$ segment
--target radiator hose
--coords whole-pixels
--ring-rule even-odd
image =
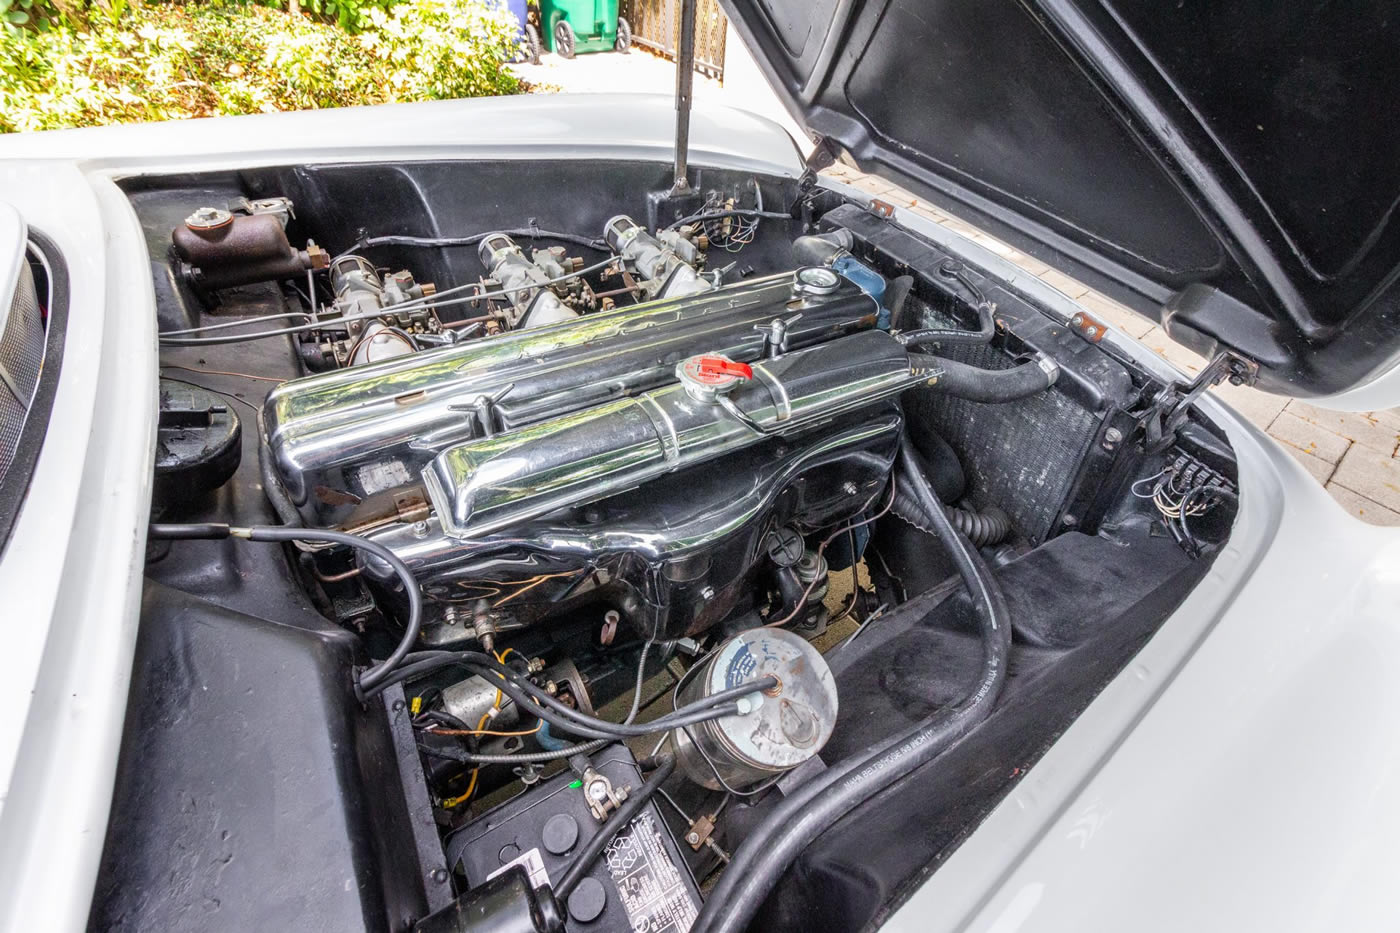
[[[704,904],[691,933],[739,933],[744,930],[782,874],[812,841],[859,805],[943,752],[989,714],[1006,681],[1011,625],[1004,595],[981,556],[958,534],[918,466],[913,447],[906,436],[900,451],[900,481],[928,513],[932,524],[972,596],[983,644],[983,671],[976,688],[955,705],[938,710],[910,728],[898,732],[859,755],[837,763],[799,787],[775,806],[739,849]]]
[[[1045,354],[1038,354],[1036,359],[1010,369],[998,370],[986,370],[951,359],[910,352],[911,365],[943,370],[934,387],[954,397],[985,403],[1002,403],[1023,399],[1044,391],[1054,384],[1059,374],[1059,366]]]
[[[793,241],[793,255],[801,265],[827,265],[841,254],[850,250],[854,244],[854,237],[849,230],[842,228],[827,233],[800,236]]]
[[[924,328],[900,332],[895,336],[904,345],[912,348],[928,344],[957,345],[980,345],[989,343],[995,334],[994,309],[990,304],[978,305],[979,328],[973,331],[945,328]]]
[[[963,284],[973,297],[972,305],[978,316],[978,329],[971,331],[952,328],[924,328],[897,333],[897,338],[907,347],[915,347],[928,344],[955,345],[980,345],[989,343],[995,335],[995,304],[988,299],[962,265],[955,260],[947,259],[938,266],[938,273],[946,278],[956,279]]]

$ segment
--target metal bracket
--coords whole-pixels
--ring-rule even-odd
[[[703,815],[692,821],[685,838],[693,850],[697,851],[709,841],[715,829],[715,824],[711,816]]]
[[[869,211],[884,218],[892,218],[895,211],[894,205],[876,198],[872,198],[869,205]]]
[[[762,436],[768,436],[773,432],[743,411],[726,395],[718,395],[714,401],[726,412],[756,434]]]
[[[799,188],[804,191],[808,190],[815,185],[818,173],[836,162],[840,154],[840,147],[828,137],[820,136],[815,139],[815,147],[808,155],[804,161],[805,168],[799,180]]]
[[[450,403],[447,407],[450,411],[471,413],[486,438],[495,437],[495,412],[498,405],[510,391],[514,389],[516,383],[511,383],[491,394],[483,394],[467,401]]]
[[[1253,385],[1257,379],[1259,367],[1257,363],[1227,351],[1220,351],[1190,383],[1174,383],[1165,388],[1139,422],[1145,437],[1145,447],[1150,452],[1161,451],[1175,442],[1176,432],[1186,420],[1190,407],[1209,389],[1227,380],[1234,385]]]
[[[1083,312],[1076,312],[1070,320],[1070,324],[1073,331],[1086,341],[1095,344],[1101,342],[1107,333],[1107,328],[1104,324],[1088,314]]]
[[[392,497],[397,521],[404,523],[410,523],[427,520],[431,513],[431,508],[421,487],[416,487],[407,491],[397,493]]]

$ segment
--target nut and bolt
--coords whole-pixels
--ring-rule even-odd
[[[429,532],[429,526],[427,522],[421,520],[413,523],[411,531],[415,538],[423,538],[427,536]]]
[[[1105,449],[1112,450],[1118,446],[1123,441],[1124,437],[1122,431],[1117,428],[1110,427],[1105,432],[1102,444]]]
[[[430,874],[431,880],[439,885],[447,882],[449,878],[448,872],[443,868],[439,867],[432,870]]]
[[[849,496],[854,496],[858,491],[857,485],[851,481],[847,481],[840,487],[843,493]]]
[[[694,832],[689,832],[686,837],[687,842],[692,845],[698,845],[700,841],[700,836]]]

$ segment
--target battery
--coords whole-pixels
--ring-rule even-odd
[[[613,817],[603,825],[593,816],[577,776],[567,769],[485,813],[451,835],[445,844],[449,863],[463,872],[473,887],[514,865],[523,865],[534,886],[557,885],[580,847],[604,826],[619,830],[567,900],[566,930],[605,933],[687,933],[702,904],[698,888],[653,799],[624,828],[615,826]],[[644,780],[628,747],[617,743],[589,756],[595,770],[607,777],[615,789],[638,793]]]

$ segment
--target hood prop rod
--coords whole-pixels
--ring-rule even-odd
[[[679,41],[676,54],[677,76],[675,98],[675,107],[677,114],[675,148],[675,160],[671,195],[687,194],[691,191],[688,179],[688,150],[690,115],[692,103],[695,50],[695,20],[697,0],[681,0],[679,14],[681,18]]]

